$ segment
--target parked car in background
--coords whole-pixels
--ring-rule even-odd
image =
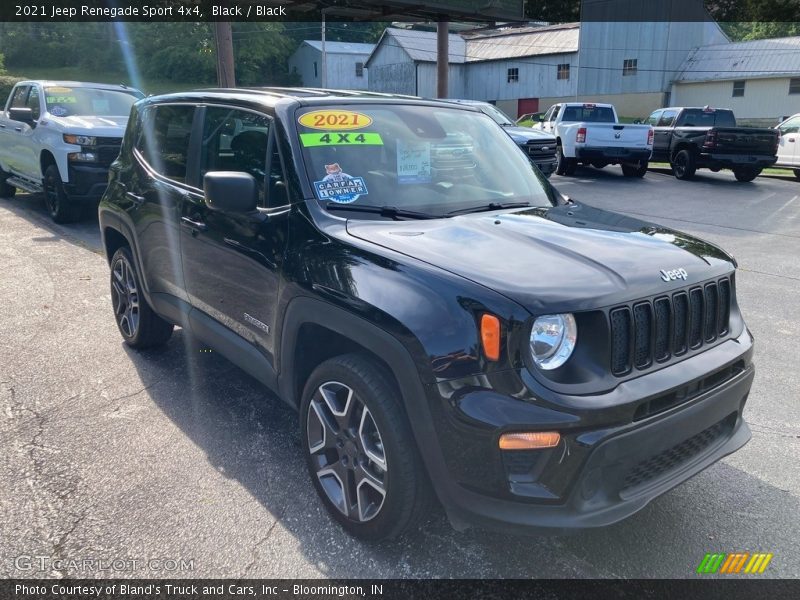
[[[612,104],[588,103],[560,103],[552,106],[534,128],[553,134],[557,139],[557,152],[558,164],[556,172],[561,175],[572,175],[578,164],[591,165],[597,168],[602,168],[610,164],[620,164],[624,175],[630,177],[643,177],[647,170],[653,143],[653,130],[648,124],[620,124],[615,109]]]
[[[774,167],[788,168],[792,169],[796,178],[800,180],[800,112],[785,120],[774,128],[778,131],[780,137],[777,152],[777,160]]]
[[[752,340],[736,301],[735,260],[717,246],[652,223],[568,201],[532,169],[507,134],[474,109],[448,102],[349,92],[285,88],[204,90],[149,98],[135,105],[120,157],[113,163],[99,213],[102,244],[110,266],[110,306],[125,344],[138,349],[166,344],[177,324],[259,380],[299,413],[298,431],[310,481],[330,515],[354,536],[376,540],[398,536],[429,516],[433,498],[440,500],[453,523],[518,531],[527,526],[568,529],[607,526],[640,511],[651,501],[746,444],[751,434],[742,414],[754,376]],[[280,466],[250,463],[261,475]]]
[[[518,126],[503,112],[495,106],[487,102],[468,100],[449,100],[458,103],[474,106],[490,117],[496,122],[501,125],[517,144],[547,178],[556,170],[557,163],[556,152],[556,141],[553,135],[525,127]]]
[[[707,168],[715,172],[723,169],[731,169],[738,181],[749,182],[756,178],[762,170],[776,162],[779,136],[775,129],[738,127],[733,113],[730,109],[718,109],[707,107],[670,107],[654,111],[646,121],[655,128],[655,138],[653,152],[653,161],[669,162],[676,178],[686,180],[693,178],[697,168]]]
[[[59,223],[65,223],[78,218],[82,204],[98,202],[107,185],[108,168],[118,155],[132,104],[145,95],[140,91],[120,85],[65,81],[21,81],[14,86],[0,115],[0,197],[13,196],[18,188],[33,193],[44,193],[47,207],[52,218]]]

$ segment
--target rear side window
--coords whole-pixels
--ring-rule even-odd
[[[194,112],[194,106],[176,105],[160,105],[146,108],[142,114],[142,120],[136,147],[150,166],[158,173],[177,182],[185,183],[187,174],[187,159]]]
[[[609,107],[601,107],[589,105],[581,106],[569,106],[565,107],[563,116],[561,117],[562,122],[586,122],[613,123],[615,122],[613,110]]]
[[[658,126],[668,127],[673,125],[678,112],[677,110],[671,110],[667,109],[669,110],[664,110],[658,122]]]

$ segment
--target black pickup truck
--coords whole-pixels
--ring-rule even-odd
[[[737,127],[733,111],[726,109],[670,107],[654,111],[646,121],[654,127],[655,134],[652,161],[670,162],[676,178],[686,180],[691,179],[698,168],[708,168],[715,172],[724,168],[731,169],[738,181],[749,182],[756,178],[762,170],[776,162],[779,136],[774,129]]]

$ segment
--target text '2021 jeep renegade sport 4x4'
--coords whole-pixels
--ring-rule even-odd
[[[296,407],[311,480],[327,509],[351,534],[370,539],[398,536],[426,512],[433,491],[456,526],[577,528],[610,524],[637,512],[654,498],[744,445],[751,435],[741,415],[753,378],[752,341],[736,303],[735,261],[719,248],[679,232],[561,198],[497,124],[474,108],[405,97],[299,90],[208,90],[149,98],[136,103],[100,209],[100,222],[110,266],[113,309],[124,340],[135,349],[166,343],[175,324],[217,350]]]

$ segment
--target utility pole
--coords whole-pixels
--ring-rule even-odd
[[[236,86],[235,77],[234,55],[233,51],[231,23],[228,21],[215,21],[213,25],[216,45],[217,59],[217,75],[219,87],[227,88]]]
[[[326,88],[327,86],[327,65],[326,42],[326,9],[322,9],[321,14],[321,86],[319,87]]]
[[[449,57],[449,52],[448,21],[444,20],[439,20],[437,24],[437,98],[448,98]]]

